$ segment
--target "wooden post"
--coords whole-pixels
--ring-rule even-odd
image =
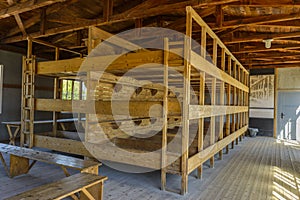
[[[231,132],[234,133],[236,129],[235,128],[236,119],[235,116],[237,115],[233,114],[232,115],[232,121],[231,128]],[[236,97],[237,99],[236,94],[237,88],[235,87],[233,87],[233,92],[232,99],[233,97],[232,105],[235,106],[236,104]],[[231,75],[234,77],[236,77],[236,61],[234,61],[233,68],[233,73]],[[232,149],[234,149],[234,145],[235,145],[234,141],[232,141]]]
[[[216,128],[215,130],[216,122],[216,117],[214,116],[211,117],[210,126],[210,145],[214,145],[215,141],[215,137],[216,133],[215,134]],[[216,105],[216,78],[213,78],[212,80],[211,97],[211,104],[212,106]],[[217,64],[217,50],[218,46],[217,39],[214,39],[213,46],[213,62],[216,66]],[[214,168],[214,156],[210,158],[210,167],[213,168]]]
[[[56,137],[57,135],[57,124],[58,114],[57,112],[53,112],[53,128],[52,126],[53,130],[52,129],[53,133],[53,137]],[[60,78],[56,77],[54,79],[54,92],[53,90],[54,95],[54,99],[58,99],[59,98],[58,94],[59,90],[59,79]],[[58,61],[59,59],[60,53],[59,48],[55,48],[55,60]]]
[[[184,93],[183,106],[182,115],[183,113],[182,120],[183,127],[182,130],[182,147],[181,168],[182,172],[181,173],[182,177],[181,186],[181,194],[184,195],[187,193],[188,189],[188,160],[189,150],[188,152],[189,144],[189,113],[190,99],[191,77],[191,70],[190,59],[191,48],[192,26],[192,18],[191,7],[187,7],[186,26],[186,35],[184,49]]]
[[[163,107],[164,105],[163,113],[163,117],[164,123],[162,135],[162,157],[161,166],[162,164],[161,171],[161,189],[164,190],[166,189],[166,184],[167,162],[166,164],[167,158],[167,141],[168,121],[168,68],[169,62],[168,64],[169,56],[169,42],[168,38],[164,38],[164,88],[164,102]]]
[[[200,72],[200,77],[199,94],[199,105],[204,105],[205,103],[205,74],[204,72]],[[203,150],[204,134],[204,118],[200,118],[199,120],[198,131],[198,152],[200,152]],[[202,178],[203,167],[202,163],[198,168],[197,173],[197,178],[200,179]]]
[[[220,116],[219,129],[219,140],[222,140],[224,137],[224,116]],[[220,84],[220,105],[224,105],[225,103],[224,94],[225,96],[225,84],[226,83],[222,82]],[[222,48],[221,63],[221,68],[224,72],[225,71],[226,61],[226,55],[225,50],[226,49]],[[224,159],[223,158],[223,148],[219,153],[220,160]]]
[[[226,134],[225,132],[226,137],[230,135],[231,129],[230,127],[231,123],[231,116],[232,115],[228,114],[226,116]],[[227,84],[227,89],[226,96],[227,106],[230,106],[231,104],[231,85],[229,84]],[[231,71],[232,65],[231,67],[232,63],[231,57],[229,54],[228,59],[228,74],[231,75],[232,71],[232,69]],[[228,155],[229,151],[229,145],[227,145],[226,148],[226,152]]]

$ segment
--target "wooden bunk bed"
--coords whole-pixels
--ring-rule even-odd
[[[109,56],[96,57],[91,59],[81,56],[66,60],[59,60],[59,50],[56,46],[56,61],[37,62],[32,53],[32,42],[40,42],[29,39],[28,55],[23,62],[23,86],[21,144],[30,147],[40,147],[121,163],[156,169],[161,169],[161,189],[166,190],[166,173],[177,174],[182,177],[181,188],[181,194],[186,194],[188,190],[188,175],[197,169],[199,179],[202,174],[202,164],[209,159],[212,168],[214,164],[214,157],[217,153],[222,158],[224,148],[228,153],[230,144],[238,143],[247,130],[249,110],[248,106],[249,84],[249,73],[230,52],[192,7],[187,7],[186,20],[186,33],[188,37],[181,41],[176,41],[166,38],[161,42],[164,42],[164,50],[146,50],[132,51],[118,57],[107,69],[100,80],[94,79],[94,62],[104,62]],[[121,109],[126,107],[128,102],[118,101],[115,106],[120,108],[117,114],[120,118],[116,119],[112,116],[111,103],[108,99],[113,92],[117,93],[120,88],[116,87],[119,78],[120,70],[124,74],[130,69],[142,64],[153,63],[153,61],[164,66],[163,71],[163,84],[149,83],[141,87],[137,78],[128,78],[120,84],[122,88],[135,88],[128,107],[131,117]],[[57,113],[64,111],[78,113],[86,119],[84,134],[80,134],[82,141],[56,137],[57,123]],[[79,71],[86,73],[80,77],[87,87],[87,99],[72,101],[61,100],[57,94],[59,90],[58,78],[76,76]],[[34,76],[48,76],[55,77],[54,99],[34,99]],[[34,133],[34,111],[44,111],[53,112],[54,120],[52,136],[39,135]],[[100,43],[103,36],[110,37],[106,33],[91,26],[88,43],[89,52]],[[134,137],[146,127],[150,127],[158,121],[164,125],[156,134],[146,138]],[[198,41],[201,45],[201,50],[197,52],[192,49],[192,38]],[[171,75],[169,69],[174,69],[181,74],[181,78]],[[152,106],[158,106],[154,113],[149,116],[149,111]],[[125,151],[121,154],[116,150],[116,146]],[[138,46],[127,42],[133,48]],[[85,61],[84,69],[80,68]],[[129,124],[134,122],[134,128]]]

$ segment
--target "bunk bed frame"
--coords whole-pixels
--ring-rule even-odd
[[[30,147],[40,147],[90,157],[95,157],[95,151],[100,159],[155,169],[161,169],[161,189],[166,190],[166,173],[181,175],[181,194],[186,194],[188,190],[188,176],[196,169],[198,173],[198,178],[202,177],[203,163],[210,159],[210,164],[213,168],[216,153],[222,158],[224,148],[229,153],[229,145],[237,143],[242,139],[248,128],[249,110],[249,73],[230,52],[216,35],[201,18],[192,7],[186,7],[186,38],[181,43],[184,56],[172,53],[172,47],[179,45],[178,41],[171,41],[167,38],[164,39],[164,50],[146,50],[131,52],[119,57],[109,68],[126,70],[126,63],[132,66],[150,63],[154,60],[158,63],[164,65],[164,87],[156,89],[160,95],[159,101],[148,101],[134,100],[131,104],[135,109],[130,110],[130,114],[141,122],[147,119],[149,108],[154,105],[160,105],[164,108],[157,111],[156,118],[163,121],[164,125],[157,137],[141,140],[137,140],[130,137],[120,138],[114,136],[115,141],[121,148],[146,152],[159,147],[161,150],[146,156],[144,154],[136,155],[134,160],[129,154],[119,154],[112,145],[98,145],[93,142],[100,136],[93,126],[93,111],[89,105],[95,101],[89,93],[91,83],[89,77],[94,65],[86,64],[84,69],[87,73],[86,77],[87,95],[87,100],[69,101],[61,100],[58,94],[59,90],[59,76],[76,75],[84,61],[89,61],[80,54],[78,58],[59,60],[59,50],[68,50],[45,44],[56,49],[55,61],[37,62],[35,56],[32,55],[32,42],[40,42],[28,38],[28,54],[23,61],[22,123],[21,134],[21,144]],[[64,111],[82,113],[86,119],[84,141],[78,141],[66,138],[55,137],[57,129],[57,113]],[[35,99],[34,94],[34,76],[55,76],[54,99]],[[34,111],[44,111],[53,112],[53,136],[47,136],[34,133]],[[182,100],[173,101],[170,90],[171,82],[168,70],[173,68],[179,69],[184,78]],[[103,31],[91,26],[88,43],[89,53],[103,38]],[[95,102],[95,109],[99,116],[110,116],[109,102],[100,100]],[[176,137],[171,133],[174,127],[179,130],[179,151],[173,152],[167,144]],[[192,48],[192,38],[197,39],[201,45],[201,51],[197,54]],[[210,47],[212,51],[212,59],[206,58]],[[99,121],[99,124],[105,123],[113,126],[115,122]],[[106,56],[96,58],[98,62],[105,61]],[[196,95],[198,104],[194,104],[191,98]],[[200,28],[197,32],[193,31],[195,24]],[[190,137],[196,128],[196,136]],[[119,102],[119,107],[123,107],[123,102]],[[143,58],[139,64],[137,58]],[[197,91],[191,94],[191,88]],[[119,132],[118,128],[113,128],[115,132]],[[208,42],[209,37],[213,43]]]

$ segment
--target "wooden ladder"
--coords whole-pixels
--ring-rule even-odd
[[[23,56],[22,78],[22,102],[21,123],[21,138],[20,145],[22,146],[26,146],[30,148],[34,147],[33,146],[34,134],[34,117],[35,101],[34,97],[35,87],[35,77],[36,67],[35,56],[31,56],[30,58],[24,57]]]

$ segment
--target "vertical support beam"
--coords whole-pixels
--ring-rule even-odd
[[[217,27],[221,28],[224,20],[223,7],[222,5],[217,5],[216,8],[216,23]]]
[[[169,61],[168,63],[169,57],[169,42],[168,38],[164,38],[164,95],[163,108],[164,106],[163,113],[163,117],[164,123],[162,135],[162,148],[161,175],[161,190],[166,190],[166,183],[167,163],[167,141],[168,121],[168,71]]]
[[[200,152],[203,150],[204,138],[204,118],[200,118],[199,120],[198,131],[198,152]],[[205,103],[205,74],[204,72],[200,72],[200,77],[199,94],[199,105],[204,105]],[[198,168],[197,173],[197,178],[200,179],[202,178],[203,167],[202,163]]]
[[[232,133],[235,132],[236,128],[235,130],[236,117],[235,119],[236,115],[234,114],[232,114],[232,118],[231,131]],[[237,98],[236,94],[237,88],[235,87],[233,87],[233,92],[232,99],[233,97],[232,105],[235,106],[236,104],[236,98]],[[236,67],[237,65],[235,60],[233,64],[232,68],[233,66],[233,71],[231,75],[235,78],[236,78],[237,70],[236,72]],[[232,143],[232,149],[233,149],[235,144],[233,140]]]
[[[216,117],[214,116],[211,117],[210,126],[210,145],[212,145],[214,144],[216,139],[215,140],[216,130],[215,128],[216,124]],[[211,104],[212,106],[216,105],[216,82],[217,82],[216,78],[214,78],[212,79],[211,98]],[[213,43],[213,62],[216,67],[217,64],[217,50],[218,46],[217,39],[214,38]],[[214,156],[210,158],[210,167],[213,168],[214,168],[214,160],[215,162]]]
[[[53,123],[52,125],[53,137],[56,137],[57,135],[57,126],[58,128],[57,122],[58,118],[58,114],[57,112],[53,112]],[[54,80],[54,91],[53,91],[54,93],[53,97],[54,99],[58,99],[59,97],[58,98],[59,86],[59,78],[55,77]],[[55,48],[55,60],[57,61],[59,60],[60,52],[59,48]]]
[[[240,123],[240,115],[241,114],[237,113],[235,115],[236,122],[235,120],[235,130],[237,130],[241,127],[239,127]],[[236,99],[235,106],[239,106],[240,100],[240,89],[236,88]],[[235,77],[239,82],[240,80],[240,66],[237,64],[235,69],[236,73]],[[239,143],[239,138],[240,137],[236,138],[236,145],[240,144]]]
[[[231,116],[232,115],[228,114],[226,116],[226,134],[225,132],[226,137],[230,135],[231,129],[230,127],[231,123]],[[227,88],[226,97],[227,106],[230,106],[231,104],[231,85],[229,84],[227,84]],[[228,74],[231,75],[232,71],[231,72],[232,65],[231,67],[232,63],[231,57],[229,54],[228,59]],[[228,155],[229,151],[229,145],[227,145],[226,148],[226,152]]]
[[[206,36],[206,27],[202,26],[201,41],[201,48],[200,53],[202,57],[206,58],[206,41],[207,43]]]
[[[225,84],[226,83],[222,82],[220,84],[220,105],[224,105],[225,103]],[[222,140],[224,137],[224,116],[220,116],[219,129],[219,140]],[[222,48],[221,57],[221,68],[224,72],[225,71],[226,61],[226,55],[225,50],[226,49]],[[224,159],[223,158],[223,148],[219,153],[220,160]]]
[[[181,168],[182,172],[181,173],[182,177],[181,186],[181,194],[184,195],[187,193],[188,189],[188,157],[189,153],[188,149],[189,145],[189,114],[190,98],[191,76],[191,70],[190,59],[191,48],[192,26],[192,18],[191,7],[187,7],[186,9],[187,13],[186,20],[186,33],[184,49],[184,92],[182,117],[183,121],[182,136],[182,147]]]
[[[141,18],[137,18],[139,19],[135,19],[135,28],[137,29],[136,32],[136,36],[138,36],[138,38],[141,34],[141,29],[139,28],[142,28],[143,24],[143,19]]]
[[[108,22],[113,13],[113,0],[104,0],[103,11],[103,18],[105,22]]]
[[[215,142],[215,136],[216,132],[215,134],[216,117],[212,116],[214,117],[211,117],[210,126],[210,145],[213,145]],[[216,104],[216,78],[213,78],[212,80],[211,97],[211,104],[212,106]],[[214,168],[214,160],[215,162],[214,156],[210,158],[210,168]]]
[[[88,54],[90,54],[93,48],[93,27],[91,26],[89,27],[88,36],[88,45],[87,43],[88,49]]]
[[[46,20],[47,22],[46,17],[46,8],[42,8],[41,12],[41,16],[40,19],[41,17],[40,26],[40,34],[43,35],[45,34],[46,26]]]

